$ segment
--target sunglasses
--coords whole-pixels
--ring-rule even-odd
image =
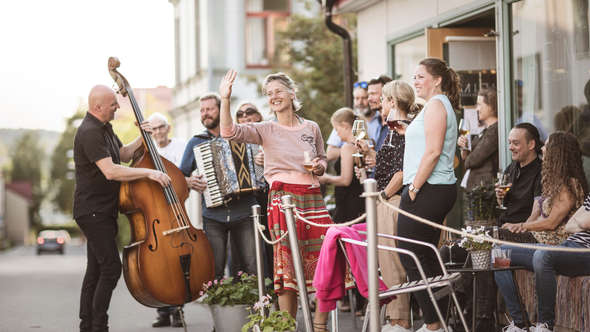
[[[368,87],[368,82],[364,81],[358,81],[360,82],[355,82],[353,85],[354,88],[358,88],[359,87],[365,89],[369,88]]]
[[[253,108],[248,108],[244,110],[240,110],[236,112],[236,117],[239,118],[246,116],[252,115],[258,113],[258,111]]]

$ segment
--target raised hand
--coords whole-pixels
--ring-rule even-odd
[[[227,98],[231,97],[232,89],[233,84],[237,75],[236,71],[232,69],[229,69],[221,81],[219,88],[219,93],[222,99],[223,98]]]

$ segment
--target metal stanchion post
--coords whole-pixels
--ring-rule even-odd
[[[379,287],[378,276],[377,243],[377,219],[376,208],[377,190],[376,181],[373,179],[367,179],[363,182],[364,186],[364,194],[366,206],[367,240],[368,262],[369,306],[369,312],[370,332],[377,332],[381,330],[379,312],[378,287]]]
[[[260,236],[259,233],[258,228],[260,217],[261,209],[260,205],[257,204],[252,206],[252,212],[254,232],[255,251],[256,257],[257,278],[259,295],[259,299],[261,302],[265,294],[264,279],[263,260],[263,256]]]
[[[335,308],[335,309],[331,311],[331,332],[339,332],[339,321],[338,308]]]
[[[294,206],[292,203],[292,199],[290,195],[281,196],[282,206],[284,210],[288,232],[289,241],[296,277],[299,292],[299,296],[303,313],[305,326],[307,332],[313,332],[312,320],[309,303],[301,256],[298,243],[296,225],[294,217]]]

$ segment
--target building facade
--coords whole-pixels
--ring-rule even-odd
[[[264,116],[268,116],[266,101],[259,90],[258,85],[269,72],[275,52],[276,33],[286,25],[290,15],[319,15],[320,7],[317,1],[279,0],[169,0],[174,7],[175,51],[175,86],[173,90],[173,107],[169,114],[172,119],[175,136],[186,140],[204,130],[200,120],[200,110],[199,97],[208,92],[217,92],[221,79],[229,68],[237,70],[240,75],[234,86],[232,96],[234,108],[242,101],[248,100],[256,104]],[[196,194],[192,191],[186,207],[193,223],[197,216]]]
[[[511,162],[506,139],[513,124],[526,121],[535,124],[545,138],[555,130],[572,131],[579,139],[583,150],[586,175],[590,176],[590,111],[588,107],[590,95],[590,69],[589,0],[341,0],[337,9],[341,12],[353,12],[357,14],[357,23],[359,78],[368,79],[386,72],[396,78],[411,82],[414,69],[421,58],[431,56],[443,58],[463,75],[464,104],[469,107],[468,97],[486,84],[495,84],[498,90],[500,161],[502,167]]]

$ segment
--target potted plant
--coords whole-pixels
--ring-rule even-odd
[[[248,308],[258,301],[257,277],[254,275],[249,275],[245,273],[239,272],[237,277],[230,277],[219,280],[210,281],[203,285],[203,289],[200,294],[201,295],[200,302],[208,305],[213,319],[216,331],[239,331],[244,324],[248,321]]]
[[[464,195],[464,208],[465,224],[472,226],[488,226],[493,225],[497,217],[495,187],[494,183],[486,183],[482,182],[480,185],[476,186],[469,191],[466,191]]]
[[[491,250],[493,246],[493,242],[486,241],[486,239],[492,239],[488,231],[486,231],[484,226],[474,227],[468,226],[462,229],[463,232],[472,236],[464,236],[460,242],[459,245],[468,251],[471,257],[473,269],[486,269],[490,268],[491,258]]]
[[[271,311],[271,301],[272,297],[270,295],[266,295],[263,300],[255,303],[251,308],[251,313],[248,317],[249,321],[244,325],[242,327],[241,332],[286,332],[295,331],[296,327],[295,319],[286,311]],[[269,311],[271,314],[266,315]]]

